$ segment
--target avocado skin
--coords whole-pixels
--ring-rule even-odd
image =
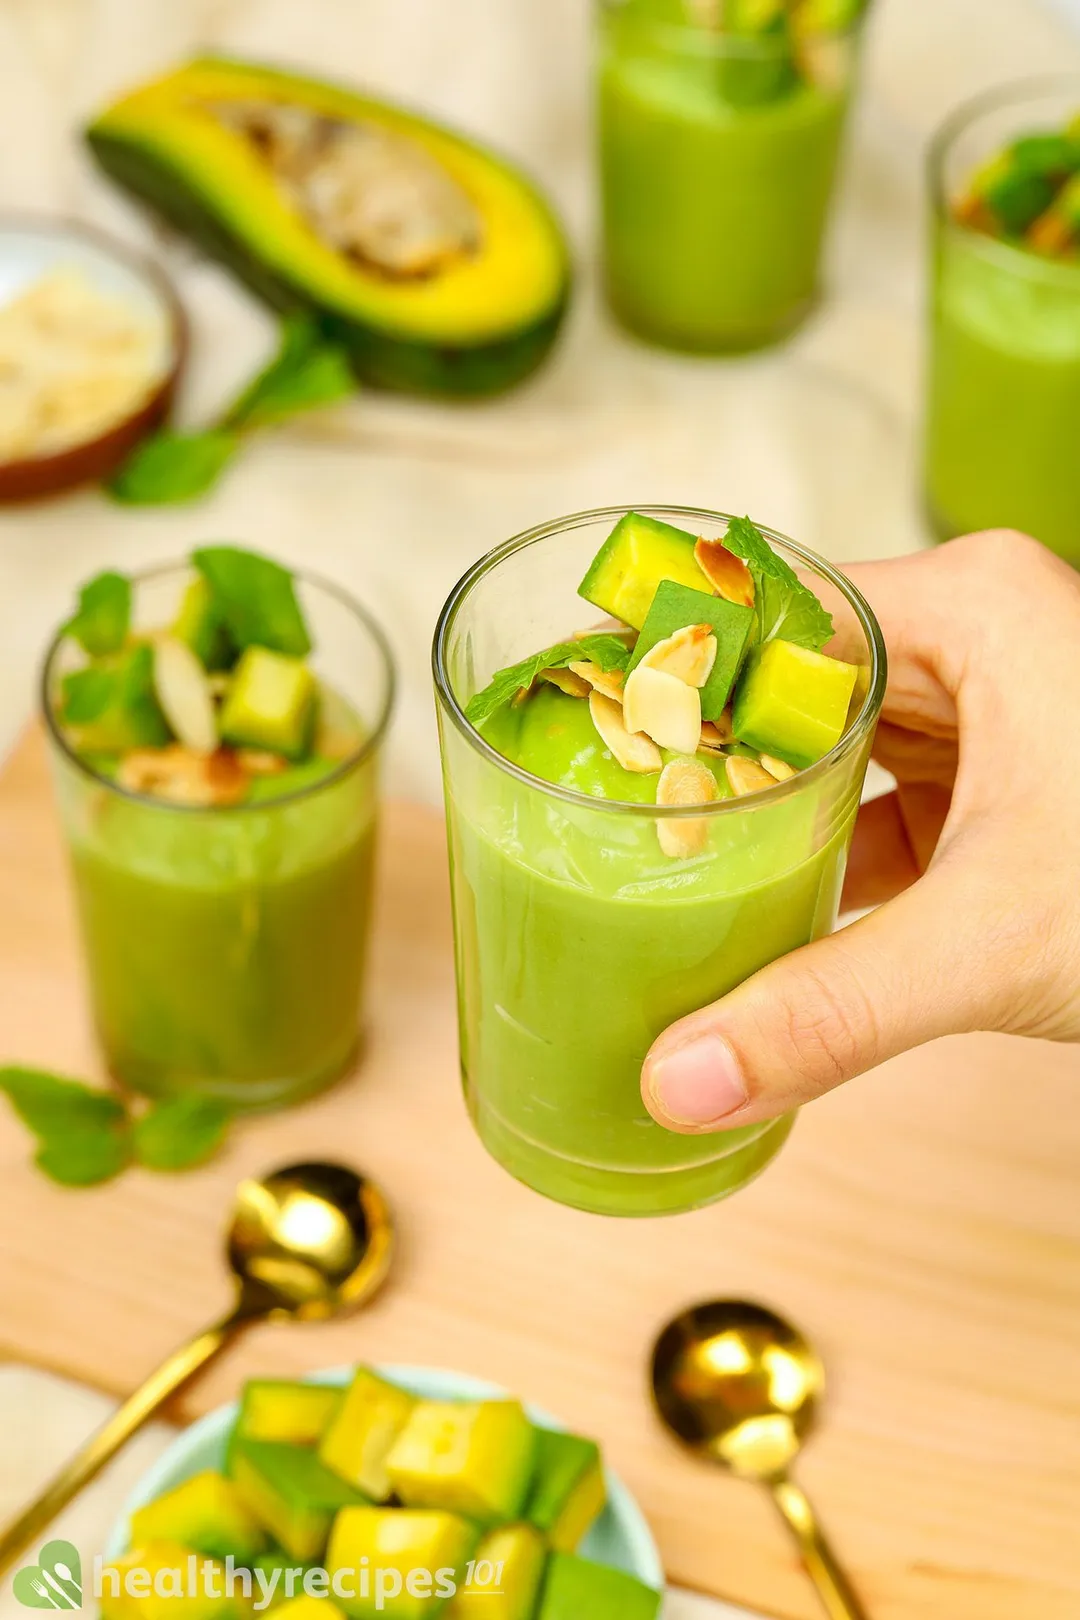
[[[346,346],[359,380],[377,388],[414,394],[477,397],[494,395],[523,381],[539,367],[553,346],[570,302],[570,280],[560,301],[540,321],[506,338],[478,346],[414,342],[327,313],[285,277],[272,271],[203,206],[199,197],[177,173],[131,143],[91,125],[84,137],[99,166],[124,189],[146,202],[165,223],[173,226],[210,256],[230,269],[256,296],[280,313],[307,312],[319,317],[327,333]]]

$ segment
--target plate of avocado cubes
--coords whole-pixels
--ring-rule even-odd
[[[461,1375],[419,1367],[359,1367],[320,1372],[303,1381],[255,1380],[246,1384],[239,1402],[217,1410],[187,1430],[148,1473],[128,1501],[110,1540],[102,1581],[101,1620],[240,1620],[243,1615],[274,1610],[275,1620],[430,1620],[656,1620],[662,1601],[663,1567],[645,1520],[625,1486],[604,1467],[597,1443],[564,1430],[553,1419],[488,1384]],[[166,1595],[131,1596],[123,1578],[128,1571],[186,1571],[193,1556],[219,1569],[219,1595],[184,1596],[172,1612]],[[251,1574],[251,1597],[238,1577],[233,1598],[223,1595],[226,1560]]]

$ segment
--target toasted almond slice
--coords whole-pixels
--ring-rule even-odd
[[[132,750],[121,762],[117,775],[118,784],[128,791],[191,808],[210,808],[239,803],[246,791],[248,778],[229,749],[219,749],[210,755],[194,751],[178,743],[159,749]]]
[[[242,771],[251,776],[268,776],[278,774],[287,768],[288,762],[284,756],[267,750],[251,749],[239,749],[234,753],[237,764]]]
[[[621,670],[605,671],[591,661],[585,660],[571,662],[569,666],[570,671],[584,681],[594,690],[618,703],[622,703],[623,695],[624,676]]]
[[[786,762],[773,756],[762,754],[759,759],[762,766],[776,781],[786,781],[797,774],[796,770]]]
[[[592,689],[589,682],[569,668],[556,668],[543,671],[541,678],[569,696],[576,698],[586,698]]]
[[[671,760],[664,768],[657,786],[657,806],[684,806],[713,803],[718,796],[717,784],[711,771],[693,757]],[[700,853],[707,841],[708,823],[706,818],[681,818],[656,821],[657,835],[663,853],[672,858],[684,858]]]
[[[733,603],[750,607],[754,606],[755,592],[753,578],[746,564],[723,546],[719,540],[698,538],[695,548],[695,559],[712,586],[716,594]]]
[[[205,670],[194,652],[175,636],[164,635],[156,640],[154,647],[153,682],[158,700],[170,726],[181,744],[196,753],[211,754],[218,744],[218,730],[215,704]]]
[[[643,732],[658,745],[676,752],[692,755],[698,747],[701,730],[700,692],[676,677],[640,664],[626,677],[623,698],[625,724],[632,732]]]
[[[718,721],[703,721],[699,748],[712,752],[717,752],[735,739],[732,729],[732,714],[730,705],[727,705]]]
[[[663,763],[660,751],[647,736],[629,732],[624,723],[622,709],[618,702],[595,690],[589,696],[590,714],[601,739],[619,764],[629,771],[641,774],[661,772]]]
[[[743,756],[728,756],[725,767],[728,781],[736,796],[745,796],[776,785],[776,779],[756,761]]]
[[[669,674],[697,689],[703,688],[711,675],[717,654],[717,641],[711,625],[699,624],[687,627],[656,643],[640,660],[641,665]]]

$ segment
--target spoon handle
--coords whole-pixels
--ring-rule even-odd
[[[0,1576],[31,1545],[53,1520],[183,1383],[221,1349],[241,1322],[240,1314],[231,1315],[203,1332],[174,1354],[143,1384],[69,1462],[19,1518],[0,1535]]]
[[[830,1620],[868,1620],[866,1612],[853,1590],[822,1529],[810,1500],[800,1486],[789,1478],[781,1477],[769,1482],[773,1498],[782,1516],[797,1540],[804,1562]]]

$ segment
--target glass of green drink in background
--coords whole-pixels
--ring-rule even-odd
[[[94,1017],[109,1068],[121,1085],[158,1097],[190,1092],[219,1098],[238,1110],[273,1108],[314,1094],[341,1076],[356,1051],[370,917],[379,753],[392,702],[393,671],[383,634],[363,610],[336,588],[231,547],[195,553],[231,592],[240,641],[230,645],[205,574],[192,567],[167,567],[136,576],[103,575],[84,590],[80,615],[59,631],[46,658],[42,691],[60,809],[70,851]],[[262,628],[267,581],[285,621]],[[120,597],[117,620],[109,624],[108,591]]]
[[[747,351],[777,341],[798,326],[818,299],[823,244],[858,57],[866,0],[599,0],[599,126],[606,291],[611,308],[624,325],[645,339],[677,349],[703,353]]]
[[[941,130],[932,150],[933,252],[924,478],[930,518],[939,539],[1001,525],[1025,530],[1080,567],[1080,77],[1010,87],[979,98],[955,114]]]
[[[627,535],[636,568],[657,538],[668,550],[653,562],[649,595],[660,577],[710,589],[693,567],[694,536],[723,537],[732,519],[689,508],[627,515],[622,509],[583,514],[524,533],[482,560],[459,582],[442,613],[434,650],[452,871],[462,1068],[467,1103],[479,1135],[492,1155],[520,1181],[560,1202],[605,1215],[658,1215],[704,1206],[742,1188],[775,1157],[791,1129],[792,1118],[701,1136],[675,1136],[652,1122],[640,1098],[640,1068],[651,1042],[671,1021],[721,996],[777,957],[830,931],[835,924],[846,858],[885,683],[885,655],[877,623],[859,593],[827,563],[767,530],[766,555],[793,563],[831,614],[851,681],[842,694],[835,747],[797,774],[774,759],[766,766],[788,779],[775,781],[729,736],[730,760],[717,750],[715,800],[702,809],[657,804],[662,776],[630,773],[599,741],[588,703],[545,678],[474,724],[468,719],[493,672],[582,632],[573,629],[597,615],[575,592],[606,536]],[[768,790],[735,797],[725,774],[748,769]],[[614,611],[639,624],[644,606],[623,608],[625,593]],[[613,637],[602,632],[582,645],[610,650]],[[798,651],[819,673],[831,659]],[[575,666],[553,677],[572,692]],[[674,858],[685,835],[690,835],[690,858]],[[717,606],[700,595],[706,617]],[[588,602],[613,600],[600,590]]]

